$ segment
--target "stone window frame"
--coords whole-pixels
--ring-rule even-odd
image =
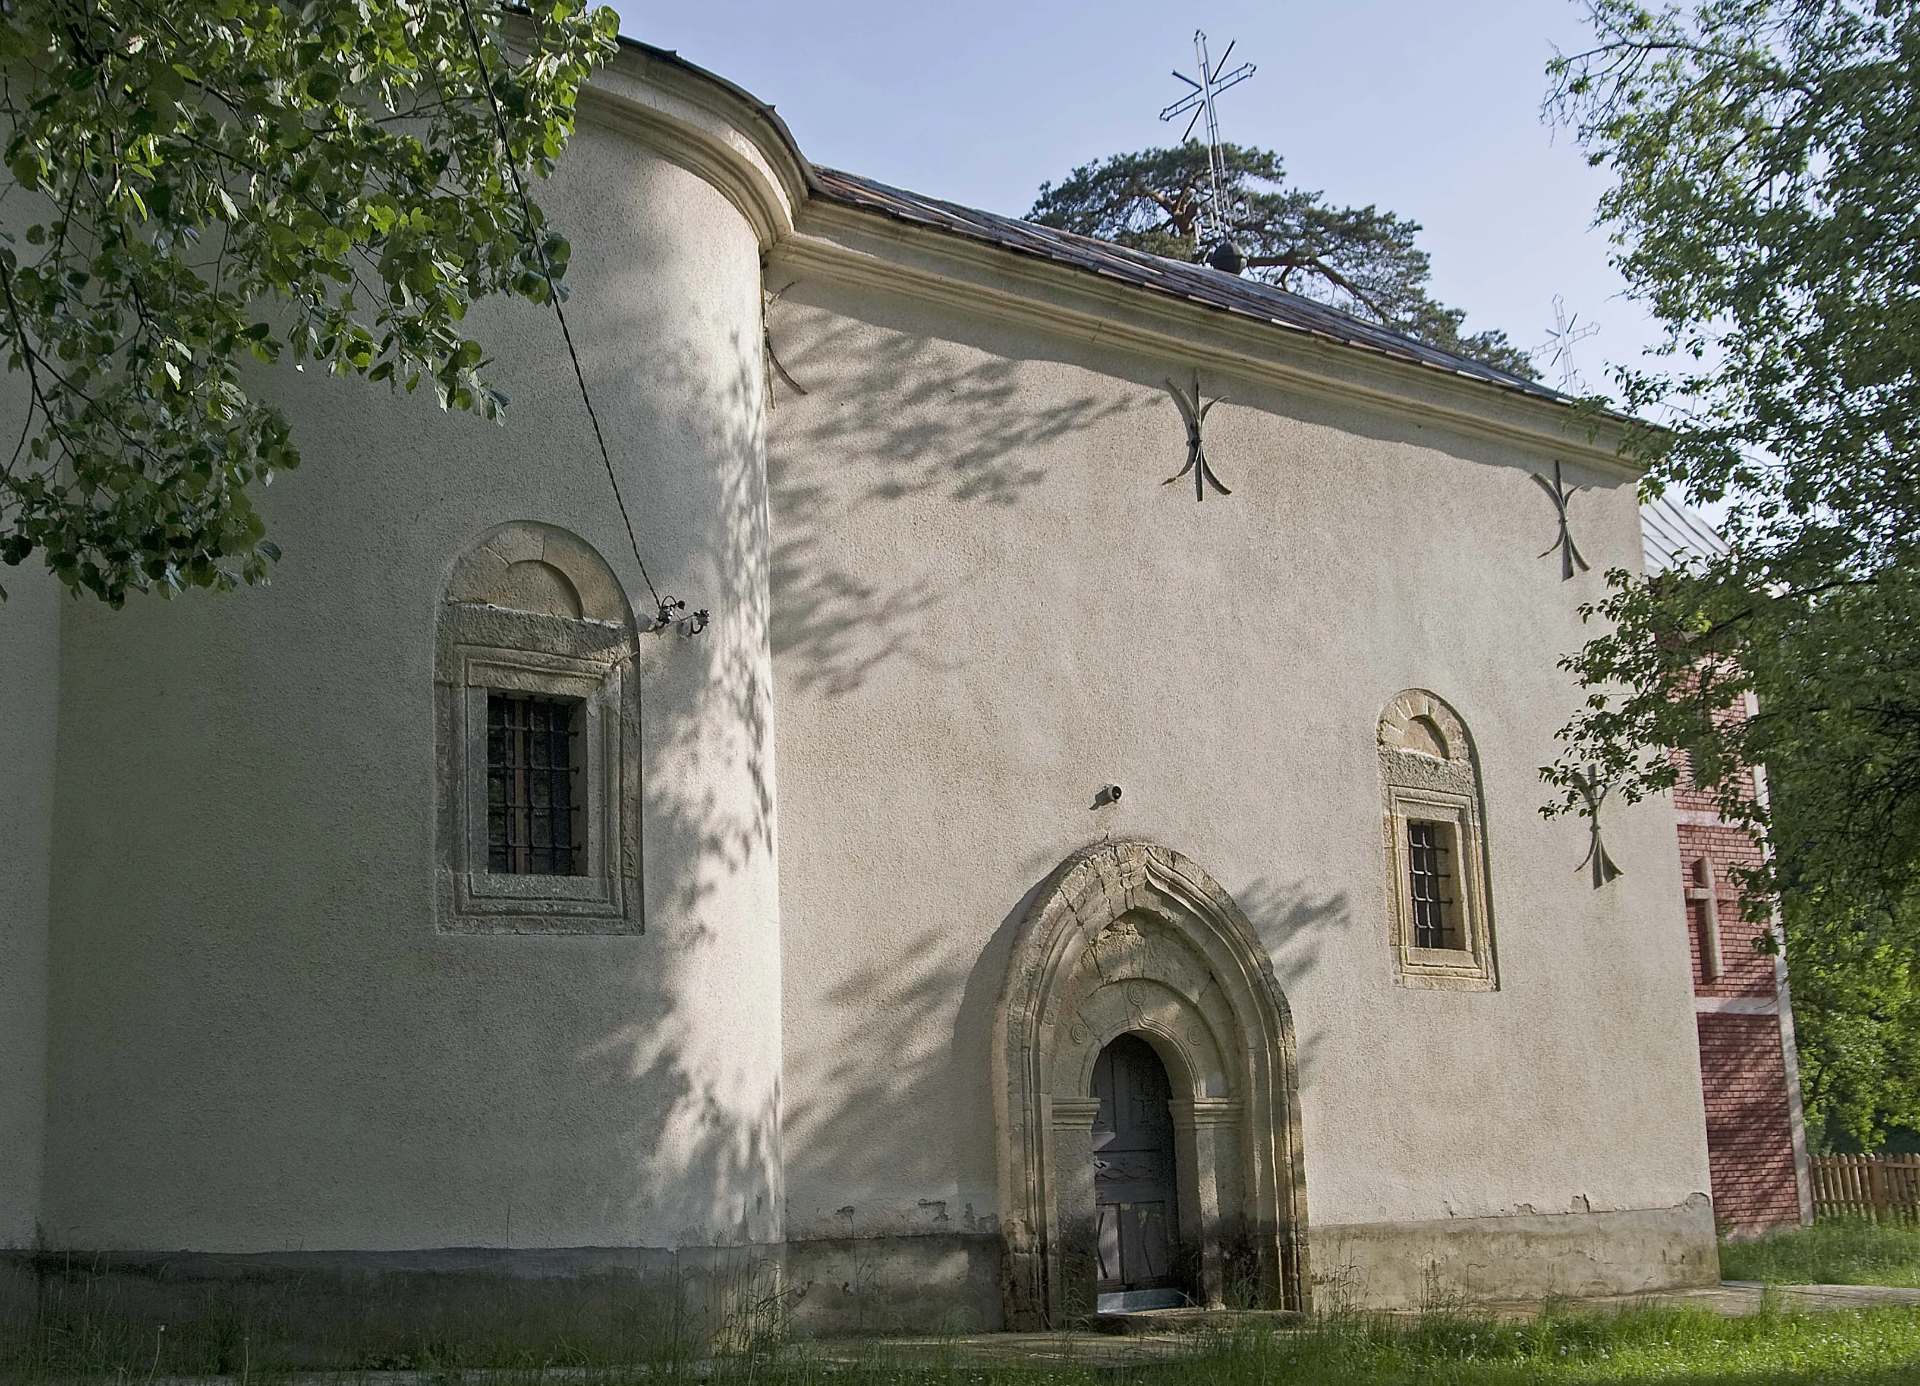
[[[602,556],[585,540],[553,526],[524,521],[495,526],[456,559],[438,611],[435,656],[438,820],[434,919],[439,932],[481,934],[620,934],[644,932],[638,813],[641,797],[639,689],[632,667],[634,620],[624,593]],[[496,690],[576,701],[585,861],[572,875],[494,873],[487,868],[487,700]]]
[[[1409,689],[1390,700],[1378,723],[1378,745],[1384,803],[1384,857],[1387,870],[1387,916],[1397,984],[1414,989],[1493,991],[1499,987],[1490,892],[1481,778],[1472,740],[1461,717],[1442,699],[1427,690]],[[1416,821],[1446,824],[1452,832],[1457,926],[1463,946],[1454,950],[1415,947],[1408,826]]]

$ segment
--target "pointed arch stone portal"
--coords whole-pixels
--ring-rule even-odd
[[[1093,1309],[1096,1259],[1092,1131],[1099,1103],[1090,1095],[1094,1066],[1103,1048],[1121,1034],[1136,1034],[1153,1046],[1169,1072],[1175,1129],[1179,1264],[1190,1292],[1204,1304],[1304,1309],[1308,1303],[1306,1209],[1292,1022],[1268,955],[1240,908],[1203,869],[1170,848],[1141,843],[1106,843],[1070,857],[1042,886],[1015,937],[993,1042],[1005,1265],[1002,1292],[1009,1329],[1056,1326]]]

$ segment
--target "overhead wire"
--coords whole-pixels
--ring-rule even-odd
[[[458,0],[508,167],[511,181],[522,211],[526,234],[533,248],[557,320],[595,440],[641,576],[657,608],[659,626],[668,625],[675,602],[663,598],[648,573],[602,429],[566,319],[558,289],[535,219],[485,60],[483,43],[468,0]]]

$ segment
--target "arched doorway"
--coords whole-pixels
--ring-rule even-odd
[[[1151,1045],[1137,1034],[1120,1035],[1100,1051],[1094,1067],[1091,1096],[1100,1102],[1092,1133],[1095,1205],[1096,1307],[1101,1312],[1169,1307],[1185,1300],[1177,1258],[1179,1226],[1175,1135],[1171,1106],[1172,1092],[1166,1069]]]
[[[1235,902],[1198,866],[1172,849],[1141,843],[1106,843],[1070,858],[1044,883],[1016,934],[993,1039],[1001,1177],[1005,1320],[1015,1330],[1062,1324],[1096,1307],[1104,1234],[1125,1229],[1112,1214],[1103,1226],[1093,1151],[1102,1102],[1093,1094],[1100,1057],[1122,1036],[1132,1036],[1155,1056],[1166,1082],[1175,1158],[1168,1222],[1171,1274],[1202,1303],[1305,1309],[1308,1303],[1305,1196],[1291,1020],[1264,948]]]

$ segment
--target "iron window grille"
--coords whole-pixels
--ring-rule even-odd
[[[1452,856],[1451,833],[1446,825],[1429,821],[1408,821],[1409,868],[1414,947],[1424,949],[1459,949],[1461,945],[1453,919],[1454,900],[1450,894],[1453,876],[1448,860]]]
[[[575,700],[490,691],[488,698],[488,859],[490,872],[515,875],[580,875],[585,834],[578,829],[583,806],[575,789],[579,766],[579,703]]]

